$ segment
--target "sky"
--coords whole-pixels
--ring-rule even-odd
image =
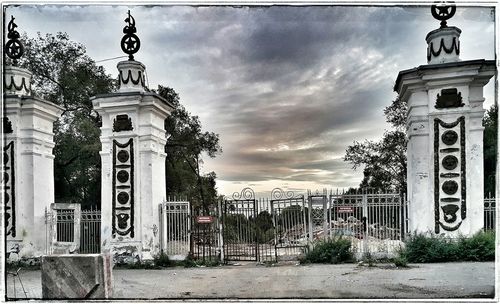
[[[355,141],[378,140],[389,127],[382,112],[396,96],[393,87],[399,71],[426,64],[426,34],[439,27],[439,21],[432,18],[429,7],[372,5],[368,6],[201,6],[63,5],[21,5],[6,7],[7,24],[11,14],[15,16],[19,31],[35,37],[37,32],[46,33],[67,32],[71,39],[85,45],[89,56],[105,67],[107,73],[115,77],[117,73],[116,64],[125,58],[103,61],[107,59],[126,55],[119,49],[127,10],[134,16],[141,47],[134,59],[145,63],[149,88],[159,85],[172,87],[179,93],[182,104],[194,115],[199,116],[205,130],[219,133],[223,153],[214,159],[205,157],[203,172],[216,171],[218,193],[229,195],[246,187],[252,187],[257,195],[264,196],[276,187],[296,191],[356,187],[362,181],[362,169],[353,170],[351,165],[343,160],[347,146]],[[447,24],[461,28],[461,60],[495,59],[494,38],[495,25],[493,10],[487,7],[459,7],[455,15]],[[485,109],[494,103],[494,84],[491,80],[485,90]]]

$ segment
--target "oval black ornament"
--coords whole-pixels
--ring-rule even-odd
[[[451,130],[447,130],[449,131],[444,132],[441,137],[442,141],[447,145],[452,145],[456,143],[458,139],[458,136],[457,132]]]
[[[458,158],[452,155],[447,155],[449,156],[444,157],[442,161],[442,164],[444,168],[448,170],[452,170],[456,168],[458,164]]]
[[[117,178],[119,182],[124,183],[128,181],[129,179],[129,174],[128,172],[124,170],[120,170],[117,174]]]
[[[129,197],[130,197],[128,193],[123,191],[121,192],[117,195],[117,199],[120,204],[125,204],[129,201]]]
[[[442,188],[443,192],[444,192],[449,195],[455,194],[458,190],[458,183],[454,181],[450,180],[443,182]]]
[[[125,150],[120,150],[117,154],[117,158],[120,162],[124,163],[128,161],[129,157],[129,153]]]

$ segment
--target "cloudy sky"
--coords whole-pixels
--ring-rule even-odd
[[[14,15],[20,31],[34,37],[37,32],[46,33],[67,32],[72,39],[85,45],[90,56],[97,61],[124,55],[119,47],[127,10],[131,9],[141,41],[141,48],[134,58],[146,64],[149,87],[154,88],[159,84],[173,87],[180,95],[181,101],[191,113],[199,116],[205,129],[219,133],[224,153],[215,159],[206,159],[204,170],[217,172],[219,193],[228,194],[247,186],[262,194],[278,186],[287,189],[315,189],[357,186],[362,179],[362,170],[354,171],[343,159],[345,148],[355,140],[378,139],[389,126],[384,119],[383,110],[396,96],[392,90],[398,71],[426,64],[426,33],[439,27],[439,21],[432,18],[429,7],[391,6],[275,6],[271,7],[189,6],[103,6],[22,5],[6,8],[6,16]],[[447,23],[461,28],[461,59],[494,59],[494,16],[491,8],[484,7],[458,7],[456,15]],[[117,59],[100,62],[109,74],[116,75]],[[487,86],[485,108],[493,104],[494,87],[492,82]]]

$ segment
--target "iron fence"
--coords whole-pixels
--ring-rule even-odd
[[[496,226],[496,208],[495,197],[492,197],[491,194],[487,194],[489,195],[484,198],[484,230],[487,231],[487,230],[494,231]]]
[[[175,200],[163,202],[160,206],[160,242],[161,250],[172,259],[184,259],[189,255],[190,249],[190,229],[191,215],[189,202],[185,201],[179,201]]]
[[[88,210],[81,210],[80,231],[80,253],[100,253],[101,251],[100,238],[101,240],[101,210],[92,208]]]
[[[364,190],[347,193],[343,191],[341,192],[330,193],[329,205],[331,218],[329,225],[330,236],[337,235],[342,235],[351,239],[352,249],[357,256],[367,253],[375,255],[389,257],[395,255],[398,249],[403,246],[403,237],[405,233],[406,221],[404,220],[406,205],[406,201],[403,194],[396,192],[380,192],[362,189]]]
[[[74,235],[75,228],[74,217],[74,210],[58,209],[54,209],[56,216],[56,242],[75,242]]]

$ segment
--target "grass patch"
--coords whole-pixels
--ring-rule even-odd
[[[441,236],[429,236],[422,234],[413,234],[405,243],[405,248],[400,250],[398,258],[401,262],[420,263],[452,262],[455,261],[494,261],[495,251],[495,236],[494,232],[485,232],[481,231],[468,238],[462,236],[457,239],[453,239]]]
[[[312,250],[306,250],[306,253],[303,259],[301,259],[301,263],[324,263],[335,264],[349,262],[354,262],[354,257],[351,251],[351,241],[347,239],[343,239],[342,237],[336,237],[323,241],[319,241],[313,245]]]

